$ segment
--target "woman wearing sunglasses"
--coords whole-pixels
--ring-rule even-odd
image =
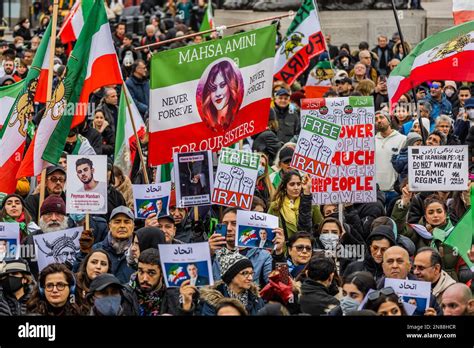
[[[371,292],[368,296],[368,300],[363,309],[371,310],[382,316],[406,316],[407,314],[404,308],[403,303],[395,292],[393,288],[387,287],[377,291]]]

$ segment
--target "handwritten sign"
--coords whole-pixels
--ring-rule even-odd
[[[107,213],[107,156],[103,155],[69,155],[67,158],[67,174],[66,209],[68,214],[79,214],[84,213],[103,214]]]
[[[246,210],[250,210],[253,198],[258,171],[258,167],[260,163],[260,155],[254,153],[229,149],[230,148],[224,148],[220,155],[212,197],[212,203],[226,206],[239,207]]]
[[[165,182],[167,183],[155,184],[133,185],[134,206],[135,212],[135,217],[138,219],[146,219],[150,214],[155,213],[158,217],[161,216],[169,215],[169,199],[171,188],[171,182]]]
[[[384,287],[392,287],[399,297],[405,302],[415,305],[416,303],[417,311],[423,313],[429,307],[431,294],[431,282],[410,280],[406,279],[405,280],[386,278]]]
[[[52,263],[59,263],[73,265],[75,261],[77,252],[79,252],[79,239],[84,227],[73,228],[54,232],[50,232],[33,236],[33,237],[38,265],[40,271],[48,265]]]
[[[302,128],[299,136],[297,145],[290,165],[294,168],[319,177],[325,177],[329,168],[329,164],[333,158],[338,138],[341,130],[341,126],[307,114],[302,121]]]
[[[6,223],[2,222],[0,225],[0,262],[8,258],[13,258],[18,259],[20,256],[20,230],[19,223]]]
[[[164,278],[167,287],[179,287],[181,283],[189,279],[192,285],[199,286],[213,285],[212,269],[210,255],[209,244],[205,241],[204,243],[182,244],[158,244],[159,249],[161,264],[164,271]]]
[[[342,126],[334,153],[324,178],[314,176],[312,182],[313,204],[363,203],[376,202],[375,163],[375,136],[373,97],[346,97],[338,98],[302,99],[302,118],[308,115]]]
[[[468,176],[469,172],[468,157],[468,145],[459,145],[457,146],[421,146],[408,148],[408,177],[409,189],[412,191],[465,191],[468,187]]]
[[[236,245],[240,247],[262,248],[273,249],[274,245],[273,240],[275,237],[273,230],[279,226],[278,217],[271,215],[257,212],[253,212],[239,210],[237,213],[237,222]]]
[[[212,151],[207,151],[182,153],[173,153],[174,164],[174,168],[179,169],[174,171],[175,177],[177,206],[182,207],[188,207],[206,205],[211,205],[211,193],[213,185]]]

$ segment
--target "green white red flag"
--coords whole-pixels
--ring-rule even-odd
[[[474,1],[472,0],[453,0],[453,16],[455,25],[457,25],[470,21],[474,20]]]
[[[389,99],[392,106],[396,103],[403,94],[424,82],[435,80],[474,81],[474,20],[442,31],[425,39],[413,49],[391,73],[388,80],[388,85]]]
[[[215,152],[253,134],[263,131],[267,126],[270,105],[273,73],[274,45],[276,34],[275,25],[199,44],[161,52],[154,55],[151,62],[150,123],[149,161],[153,166],[172,162],[172,152],[187,152],[211,150]]]
[[[146,132],[145,124],[125,84],[123,84],[122,92],[120,97],[118,118],[117,121],[115,147],[114,164],[122,170],[125,175],[130,176],[137,150],[137,143],[133,128],[131,119],[133,118],[138,137],[140,138],[144,136]],[[127,106],[127,102],[126,97],[130,105],[131,115]]]
[[[275,56],[274,79],[284,81],[291,85],[308,67],[312,58],[326,50],[326,46],[322,32],[317,7],[313,0],[304,0],[293,21],[287,31],[286,36],[281,45],[277,51]]]
[[[204,16],[199,30],[200,32],[205,31],[212,29],[214,29],[215,26],[214,21],[212,6],[212,0],[208,0],[208,5],[207,3],[206,11]]]
[[[79,37],[85,22],[89,14],[93,4],[93,0],[77,0],[71,9],[68,15],[64,21],[58,34],[60,39],[63,44],[76,41]]]

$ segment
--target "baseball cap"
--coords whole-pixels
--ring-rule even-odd
[[[134,215],[133,213],[128,207],[124,206],[119,206],[112,210],[111,215],[110,213],[109,221],[113,219],[116,215],[120,214],[124,214],[125,215],[129,218],[133,220],[134,219]]]
[[[290,96],[290,92],[284,88],[279,89],[276,93],[275,91],[275,96],[281,96],[286,95]]]
[[[353,82],[351,78],[344,76],[342,77],[340,77],[335,79],[335,83],[347,83],[352,84]]]
[[[174,216],[168,215],[161,215],[163,216],[159,216],[158,219],[159,220],[163,219],[167,219],[173,222],[174,223],[175,221],[173,217]]]
[[[294,149],[291,147],[288,146],[281,149],[279,156],[280,158],[280,162],[284,162],[288,161],[292,159],[294,153]]]
[[[1,265],[0,266],[0,275],[8,274],[9,273],[20,272],[31,273],[30,270],[28,263],[24,260],[22,259],[12,260],[14,259],[10,260],[5,260],[5,262]]]
[[[99,275],[91,281],[88,294],[86,295],[89,297],[93,295],[95,291],[101,291],[108,287],[108,286],[112,285],[116,286],[120,288],[123,288],[123,286],[117,278],[117,277],[112,274],[108,273],[104,273]]]

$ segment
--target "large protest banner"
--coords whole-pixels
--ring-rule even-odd
[[[254,153],[229,149],[225,147],[220,154],[214,189],[212,195],[212,203],[226,206],[239,207],[246,210],[250,210],[253,198],[258,171],[258,167],[260,163],[260,155]]]
[[[67,161],[68,165],[67,170],[67,179],[66,201],[67,213],[86,213],[103,214],[107,213],[107,156],[103,155],[67,155]]]
[[[149,161],[152,166],[171,162],[173,152],[190,152],[210,150],[215,152],[253,134],[262,132],[267,125],[271,99],[276,32],[274,25],[204,43],[156,53],[152,58],[150,88],[150,126]]]
[[[79,251],[79,239],[83,230],[83,227],[77,227],[54,232],[50,232],[33,236],[35,246],[35,250],[39,271],[51,263],[59,263],[72,265],[74,264],[76,255]]]
[[[164,244],[159,244],[158,247],[160,254],[160,259],[164,275],[164,279],[167,287],[179,287],[183,281],[190,280],[190,285],[199,286],[213,285],[212,265],[211,262],[209,244],[205,241],[204,243],[182,244],[174,244],[170,245]]]
[[[341,130],[334,154],[325,178],[319,178],[313,177],[313,204],[320,204],[357,203],[376,202],[375,163],[375,134],[373,97],[344,97],[342,98],[308,99],[302,100],[301,105],[302,123],[308,114],[309,115],[341,126]]]
[[[181,153],[174,153],[173,157],[174,163],[174,168],[178,168],[174,172],[175,176],[176,198],[178,207],[188,207],[211,204],[211,193],[213,185],[213,170],[212,155],[211,151],[199,151],[201,152]]]
[[[237,213],[237,226],[236,241],[235,245],[239,247],[264,248],[269,249],[273,249],[274,245],[273,240],[275,237],[273,230],[279,227],[279,222],[277,216],[256,212],[238,210]]]
[[[158,217],[161,216],[169,215],[169,200],[171,189],[171,182],[165,182],[167,183],[155,184],[132,185],[134,201],[135,218],[140,219],[146,219],[150,214],[155,213]]]
[[[408,182],[410,191],[465,191],[468,187],[468,175],[469,171],[468,158],[468,145],[458,145],[456,146],[430,146],[408,147]]]
[[[297,145],[290,165],[294,168],[319,177],[325,177],[331,161],[335,153],[335,150],[341,129],[341,126],[307,114],[302,121],[302,128],[299,136]]]
[[[0,222],[0,262],[8,258],[20,258],[20,228],[19,223],[15,222],[11,223]]]

